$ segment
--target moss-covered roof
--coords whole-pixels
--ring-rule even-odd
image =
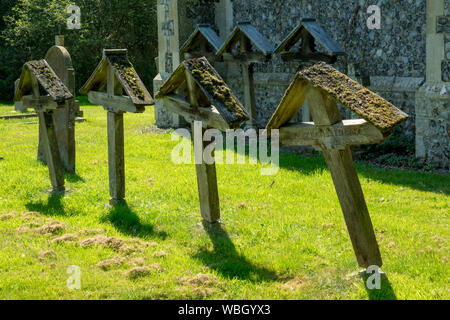
[[[301,40],[301,33],[305,28],[311,36],[322,45],[328,54],[333,55],[344,55],[345,53],[343,49],[333,39],[320,25],[315,19],[307,18],[306,19],[302,19],[300,24],[288,35],[274,51],[276,53],[281,53],[289,51],[297,42]]]
[[[126,50],[105,50],[104,58],[101,61],[94,72],[84,86],[80,90],[80,94],[86,94],[90,91],[102,91],[106,88],[107,80],[107,67],[111,66],[117,79],[118,79],[123,89],[135,105],[150,105],[154,103],[153,99],[140,78],[129,59]]]
[[[193,49],[193,47],[197,46],[199,41],[203,37],[211,47],[213,54],[217,52],[223,44],[223,42],[209,24],[199,24],[180,50],[180,56],[183,56],[184,53],[189,52]]]
[[[364,87],[355,81],[324,62],[320,62],[298,73],[298,77],[306,80],[311,83],[314,87],[321,89],[331,96],[338,102],[381,130],[386,131],[407,120],[408,115],[377,94]]]
[[[206,58],[202,58],[186,60],[177,68],[171,76],[164,84],[156,95],[156,98],[160,99],[167,95],[173,93],[178,89],[186,82],[185,75],[186,70],[191,74],[207,101],[216,108],[224,119],[231,127],[235,127],[244,122],[249,120],[249,116],[247,112],[228,86],[217,72],[211,65]]]
[[[308,95],[307,85],[321,90],[336,101],[376,127],[382,132],[386,132],[392,130],[397,125],[407,120],[408,115],[377,94],[371,91],[324,62],[320,62],[298,73],[296,77],[287,90],[278,108],[272,117],[267,127],[269,129],[275,129],[279,128],[292,120],[304,102]],[[314,104],[308,107],[314,108]]]
[[[58,103],[73,98],[73,96],[70,91],[52,69],[49,65],[46,60],[37,60],[35,61],[30,61],[24,64],[18,87],[15,93],[14,101],[20,101],[24,95],[31,94],[32,90],[31,75],[35,76],[39,83],[41,92],[46,91],[42,94],[48,94],[52,99]]]

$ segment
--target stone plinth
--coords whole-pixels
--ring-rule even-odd
[[[423,161],[430,164],[436,165],[442,168],[449,169],[450,135],[450,83],[434,83],[427,82],[420,88],[416,94],[416,156]]]

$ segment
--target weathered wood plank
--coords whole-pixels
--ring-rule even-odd
[[[310,86],[308,89],[308,94],[307,98],[309,107],[311,106],[310,110],[313,120],[316,125],[332,125],[342,120],[340,113],[335,100],[331,98],[324,92],[319,89]]]
[[[361,267],[366,267],[373,265],[382,266],[382,262],[381,257],[368,210],[365,201],[363,193],[351,155],[350,146],[345,146],[344,150],[329,149],[325,146],[319,145],[322,149],[323,153],[332,176],[335,187],[345,219],[347,227],[358,262]],[[318,89],[312,87],[308,92],[308,101],[315,126],[329,126],[341,121],[341,117],[335,100]]]
[[[216,171],[215,164],[207,164],[203,161],[203,157],[205,146],[203,139],[205,129],[202,127],[197,127],[194,122],[191,124],[194,144],[194,151],[196,167],[197,180],[201,212],[203,220],[209,223],[216,223],[220,218],[220,211],[218,191]],[[198,108],[198,100],[199,88],[195,86],[195,82],[191,74],[186,71],[186,78],[188,90],[189,102],[193,109]]]
[[[366,268],[372,265],[382,267],[382,259],[374,232],[373,227],[362,190],[352,158],[350,148],[347,146],[345,150],[336,150],[324,149],[323,152],[330,171],[345,219],[347,227],[358,262],[360,266]]]
[[[109,177],[109,189],[111,198],[110,203],[114,205],[125,200],[125,172],[124,149],[124,138],[123,115],[122,113],[116,113],[108,111],[107,115],[108,139],[108,155]]]
[[[187,88],[190,104],[191,105],[193,109],[195,109],[200,106],[199,102],[201,99],[201,92],[193,77],[190,72],[186,68],[185,72]]]
[[[53,115],[49,112],[39,112],[39,120],[42,125],[42,131],[41,131],[43,140],[42,140],[48,167],[49,171],[49,174],[53,190],[51,192],[64,192],[65,188],[64,173],[61,160],[57,141],[56,136]]]
[[[251,127],[255,126],[256,112],[256,101],[254,89],[254,79],[253,64],[241,63],[243,81],[244,99],[244,104],[247,111],[251,119],[247,122]],[[240,39],[240,53],[245,54],[251,52],[251,42],[243,32]]]
[[[263,54],[254,52],[242,52],[240,53],[225,53],[222,55],[225,62],[249,63],[264,63],[270,61],[271,55],[267,56]]]
[[[113,112],[122,112],[141,113],[145,111],[145,107],[139,108],[135,105],[133,103],[129,97],[125,96],[109,96],[107,93],[94,91],[90,91],[88,94],[88,98],[90,103],[103,106],[105,110]]]
[[[244,91],[244,104],[247,111],[249,115],[250,119],[247,123],[252,127],[256,125],[255,120],[257,115],[256,108],[256,101],[254,87],[254,79],[253,64],[242,64],[243,87]]]
[[[197,129],[193,123],[192,128],[194,144],[194,154],[197,163],[200,159],[202,164],[196,163],[196,170],[198,187],[200,204],[201,213],[203,220],[209,223],[216,223],[220,218],[220,210],[217,181],[216,168],[215,164],[207,164],[202,160],[205,147],[205,143],[202,138],[206,129],[198,127]],[[212,156],[214,156],[214,151],[212,151]]]
[[[22,100],[23,104],[24,107],[29,108],[33,108],[39,112],[43,112],[55,110],[62,107],[62,105],[58,105],[50,96],[44,96],[36,97],[29,95],[27,96],[23,96]]]
[[[279,130],[280,144],[287,146],[308,146],[312,144],[319,145],[328,149],[343,149],[348,145],[376,144],[385,141],[389,136],[384,135],[375,127],[363,119],[356,119],[352,120],[344,120],[333,125],[327,126],[317,126],[312,122],[306,122],[293,124],[281,127]]]
[[[279,129],[280,127],[294,119],[296,115],[304,103],[306,96],[308,86],[306,81],[298,78],[296,78],[290,85],[285,94],[281,102],[276,111],[272,116],[267,125],[267,134],[270,135],[270,129]]]
[[[183,97],[176,95],[169,95],[164,98],[163,97],[164,105],[168,110],[172,112],[181,115],[189,123],[196,121],[201,121],[205,128],[216,128],[223,131],[230,129],[230,127],[220,114],[215,107],[205,108],[197,107],[199,108],[193,109],[191,106]]]
[[[306,54],[301,52],[285,52],[287,53],[282,53],[281,56],[282,60],[286,62],[293,61],[311,62],[318,61],[323,61],[327,63],[331,63],[332,64],[336,62],[337,58],[336,56],[331,56],[327,54],[317,52],[313,53]]]
[[[222,57],[218,57],[214,54],[216,53],[212,53],[201,51],[193,51],[185,53],[184,54],[184,58],[185,60],[190,59],[197,59],[203,57],[205,57],[208,61],[213,62],[223,62],[223,58]]]

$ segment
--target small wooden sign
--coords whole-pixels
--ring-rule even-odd
[[[14,101],[21,101],[26,108],[34,108],[39,116],[40,130],[50,176],[53,192],[65,192],[64,174],[55,128],[55,124],[54,111],[59,109],[64,108],[66,101],[74,98],[70,91],[49,65],[46,60],[39,60],[25,63],[15,92]]]
[[[129,61],[126,49],[105,49],[103,52],[103,58],[94,72],[84,86],[80,89],[80,93],[88,96],[89,101],[93,104],[102,105],[107,112],[108,136],[108,156],[109,174],[110,204],[115,205],[125,201],[125,176],[124,143],[123,113],[127,112],[136,113],[141,113],[145,111],[145,106],[154,104],[152,97],[142,82],[131,62]]]
[[[363,193],[352,158],[350,146],[355,145],[380,143],[391,137],[395,126],[403,122],[408,118],[406,114],[384,99],[338,71],[324,62],[320,62],[298,74],[287,90],[279,106],[266,127],[268,136],[271,129],[279,129],[280,143],[286,145],[311,145],[322,151],[329,168],[346,222],[348,230],[359,265],[363,267],[374,265],[382,267],[382,260]],[[291,123],[306,99],[314,122],[298,123]],[[354,120],[342,120],[338,107],[337,102],[359,115],[362,119]]]
[[[248,113],[217,72],[210,64],[206,57],[196,59],[186,60],[179,66],[156,94],[156,98],[164,101],[164,106],[170,111],[183,116],[191,124],[194,141],[202,141],[201,145],[194,147],[195,159],[202,159],[205,146],[203,142],[203,135],[206,128],[215,128],[222,130],[238,128],[241,124],[249,119]],[[201,211],[204,221],[215,224],[220,218],[220,211],[215,164],[206,164],[203,160],[201,164],[196,164],[197,179]],[[203,127],[201,133],[194,129],[194,121],[201,121]]]

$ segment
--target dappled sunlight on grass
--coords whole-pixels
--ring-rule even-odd
[[[382,169],[360,162],[356,164],[384,262],[383,270],[386,274],[380,291],[367,290],[355,257],[330,175],[322,156],[304,157],[291,153],[280,154],[280,170],[276,176],[261,176],[262,164],[217,165],[222,223],[206,228],[201,219],[194,165],[174,165],[171,160],[171,152],[177,142],[171,140],[171,130],[161,130],[154,127],[153,107],[149,107],[144,114],[125,114],[126,206],[109,207],[106,114],[101,106],[82,106],[87,122],[76,124],[77,162],[75,175],[66,175],[66,184],[70,192],[60,196],[49,195],[50,184],[47,167],[36,161],[38,124],[29,120],[0,121],[0,157],[0,207],[0,298],[97,299],[367,299],[448,299],[449,187],[449,175]],[[66,287],[68,265],[77,265],[83,270],[82,291],[70,291]],[[63,223],[64,229],[58,234],[41,234],[33,230],[55,221]],[[148,267],[148,273],[136,280],[129,280],[127,271],[143,265]],[[103,261],[122,261],[107,271],[97,266]],[[96,233],[98,245],[81,247],[80,243],[93,238]],[[28,211],[38,212],[39,216],[25,216]],[[12,212],[18,213],[10,216],[1,217]]]

